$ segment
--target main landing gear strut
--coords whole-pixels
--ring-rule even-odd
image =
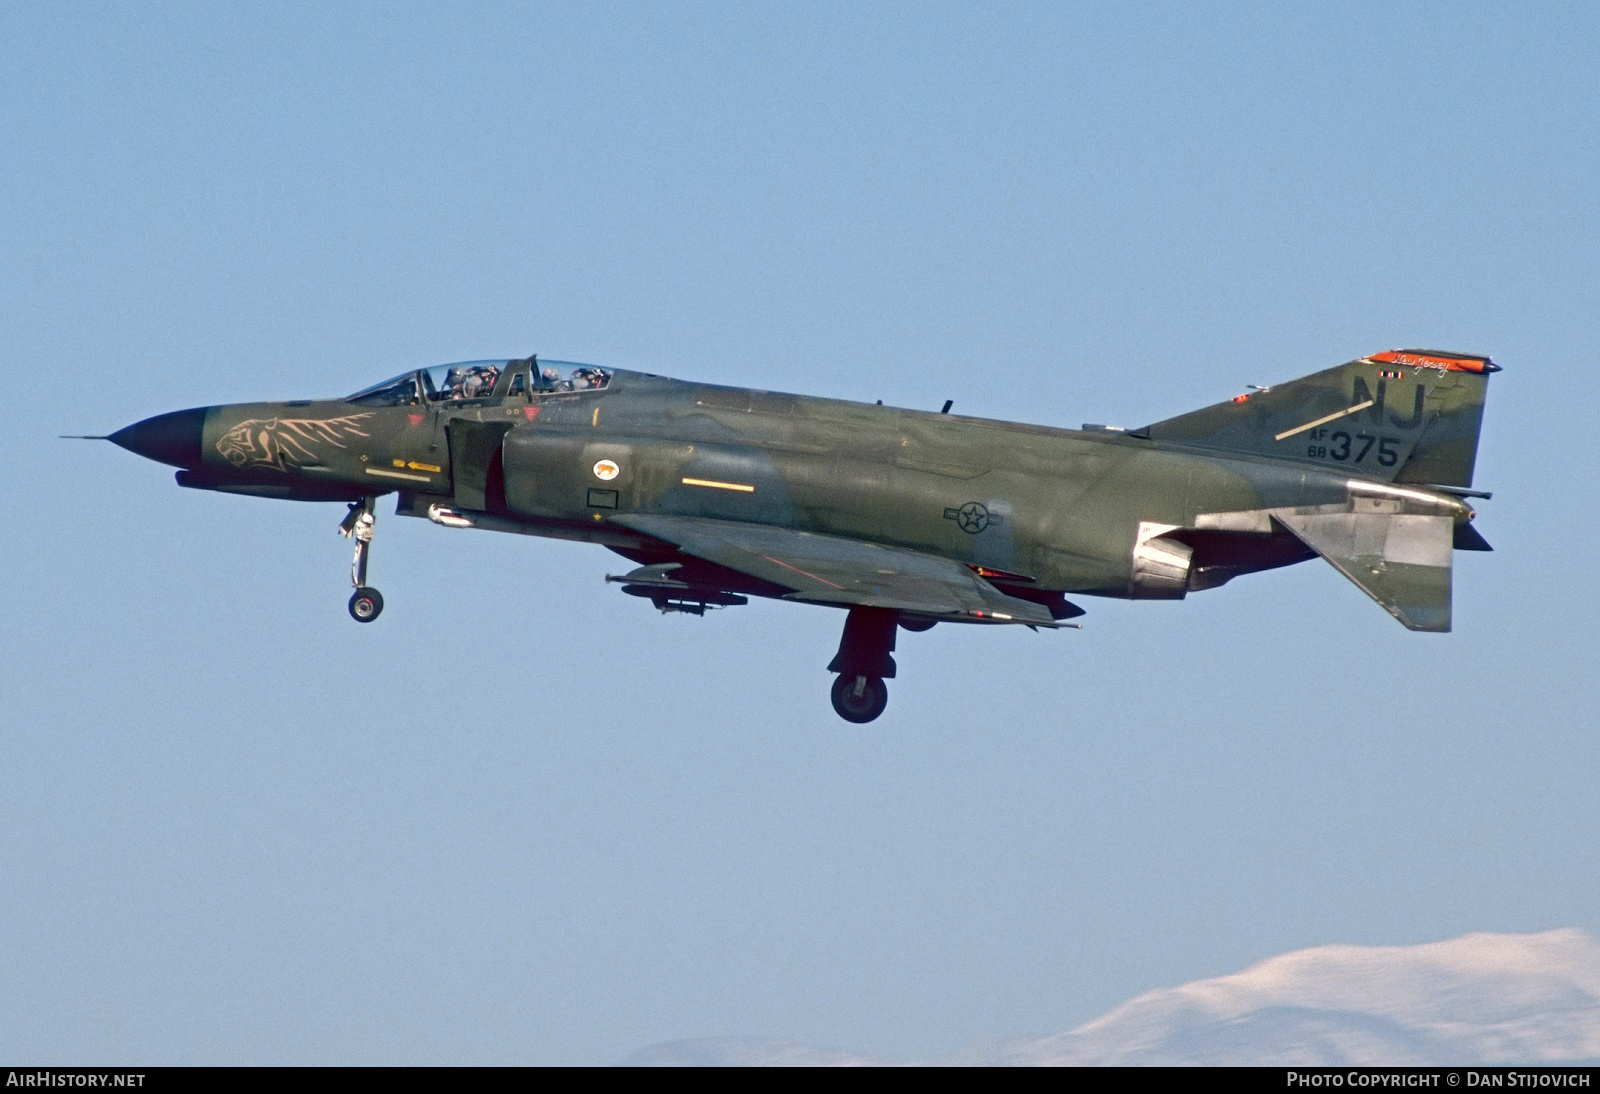
[[[887,705],[888,695],[885,680],[896,676],[896,666],[892,656],[899,622],[897,613],[885,609],[858,607],[849,611],[837,654],[828,667],[829,671],[839,674],[831,690],[832,705],[839,716],[852,723],[868,723],[880,716]]]
[[[349,614],[358,622],[367,623],[377,619],[383,608],[383,598],[377,589],[366,586],[368,557],[374,532],[376,496],[368,496],[360,502],[350,504],[348,513],[339,526],[341,534],[356,541],[352,567],[352,580],[355,590],[348,603]]]

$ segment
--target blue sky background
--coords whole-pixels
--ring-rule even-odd
[[[0,9],[0,336],[10,407],[0,445],[11,499],[0,545],[0,1057],[46,1063],[612,1062],[656,1040],[725,1035],[784,1037],[902,1060],[947,1055],[985,1039],[1065,1030],[1139,993],[1319,943],[1399,944],[1600,923],[1595,333],[1600,314],[1600,13],[1584,5],[697,5],[11,5]],[[1489,353],[1507,369],[1492,382],[1476,485],[1495,492],[1477,521],[1497,553],[1458,555],[1454,634],[1410,634],[1322,563],[1247,578],[1179,604],[1089,601],[1084,630],[1044,635],[952,626],[902,638],[888,714],[867,728],[841,723],[826,702],[840,613],[768,602],[697,618],[662,617],[600,581],[625,563],[599,548],[438,528],[381,510],[372,573],[389,606],[371,628],[350,622],[342,509],[181,491],[167,470],[107,445],[61,440],[195,404],[340,395],[415,365],[531,353],[696,379],[1053,424],[1142,424],[1381,349],[1415,345]]]

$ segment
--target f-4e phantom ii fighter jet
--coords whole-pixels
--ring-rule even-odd
[[[1426,350],[1386,351],[1138,429],[1039,427],[905,409],[679,381],[655,375],[538,359],[480,361],[410,371],[342,399],[212,406],[156,415],[107,438],[132,452],[177,467],[180,486],[270,498],[349,504],[341,529],[356,541],[349,614],[362,623],[378,618],[384,601],[366,579],[377,497],[397,493],[397,513],[444,525],[580,540],[606,546],[637,566],[609,580],[665,611],[699,614],[758,596],[845,608],[847,615],[832,671],[834,710],[851,722],[869,722],[884,711],[898,630],[923,631],[941,622],[1055,628],[1084,613],[1066,595],[1175,600],[1246,574],[1322,557],[1410,630],[1449,631],[1453,550],[1490,550],[1470,523],[1473,471],[1488,377],[1500,369],[1486,357]]]

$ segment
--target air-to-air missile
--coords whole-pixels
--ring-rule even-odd
[[[1222,585],[1236,576],[1323,557],[1410,630],[1450,630],[1452,551],[1490,549],[1471,524],[1472,479],[1488,376],[1500,369],[1486,357],[1427,350],[1383,352],[1140,428],[1046,428],[924,411],[673,380],[650,374],[538,359],[476,361],[409,371],[340,399],[208,406],[154,416],[109,435],[121,447],[176,468],[180,486],[268,498],[348,504],[340,529],[355,541],[349,614],[365,624],[378,618],[384,601],[366,578],[377,498],[394,493],[398,512],[442,525],[573,539],[606,546],[636,566],[608,580],[666,612],[702,613],[760,596],[846,609],[833,671],[833,707],[850,722],[869,722],[884,711],[897,633],[952,623],[1058,628],[1084,613],[1067,595],[1169,600]]]

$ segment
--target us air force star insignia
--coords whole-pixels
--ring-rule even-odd
[[[602,481],[609,481],[616,478],[620,472],[620,466],[615,462],[608,459],[602,459],[593,466],[593,474]]]
[[[997,526],[1003,523],[1003,517],[991,514],[983,504],[978,502],[967,502],[959,508],[948,508],[943,511],[944,519],[954,520],[962,531],[971,534],[977,534],[992,526]]]

